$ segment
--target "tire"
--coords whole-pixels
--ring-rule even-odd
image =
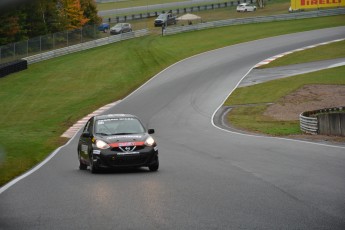
[[[81,161],[80,153],[78,150],[78,155],[79,165],[79,169],[82,170],[86,170],[87,169],[87,165],[85,164]]]
[[[98,171],[98,169],[96,165],[95,166],[93,160],[93,156],[91,153],[89,159],[90,157],[90,170],[92,174],[96,174]]]
[[[154,172],[158,170],[159,166],[159,160],[157,156],[156,160],[157,161],[153,164],[149,166],[149,170],[152,172]]]
[[[79,169],[82,170],[86,170],[87,169],[87,165],[84,164],[80,161]]]

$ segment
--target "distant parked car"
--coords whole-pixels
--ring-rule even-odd
[[[252,5],[248,3],[242,3],[238,5],[236,9],[238,13],[239,12],[245,12],[256,11],[257,7],[254,5]]]
[[[98,26],[98,30],[101,31],[105,32],[110,29],[110,25],[107,23],[103,23]]]
[[[110,28],[110,34],[114,35],[124,33],[131,32],[132,30],[131,24],[127,23],[119,23],[114,26]]]
[[[155,19],[154,24],[155,27],[163,27],[161,26],[176,24],[176,16],[172,15],[172,13],[164,13],[162,14],[161,14]]]

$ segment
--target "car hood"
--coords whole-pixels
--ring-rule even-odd
[[[109,144],[116,143],[128,143],[132,142],[135,143],[131,145],[133,145],[145,142],[146,140],[149,136],[149,134],[145,133],[141,134],[130,134],[122,135],[104,136],[97,136],[97,139],[100,139],[104,141]]]
[[[111,28],[112,31],[116,31],[117,32],[121,31],[121,28],[117,27],[116,28],[115,27]]]

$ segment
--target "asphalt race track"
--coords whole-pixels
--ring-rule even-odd
[[[283,52],[322,42],[345,37],[345,27],[299,33],[254,41],[224,48],[193,57],[180,62],[163,71],[142,87],[107,112],[110,113],[131,113],[139,116],[148,127],[157,130],[154,136],[158,143],[160,154],[160,168],[158,172],[152,173],[146,168],[135,170],[118,170],[94,175],[87,171],[78,171],[77,150],[77,138],[73,138],[68,144],[57,151],[55,156],[41,167],[0,194],[0,229],[169,229],[340,229],[345,230],[345,148],[290,140],[246,135],[223,131],[212,124],[213,115],[222,102],[254,65],[264,59]]]

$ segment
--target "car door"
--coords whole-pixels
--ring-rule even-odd
[[[80,155],[81,159],[86,160],[84,161],[89,161],[89,153],[91,150],[92,146],[93,128],[93,118],[91,118],[86,124],[81,135],[79,142]]]
[[[129,24],[125,24],[124,27],[124,32],[129,32]]]

